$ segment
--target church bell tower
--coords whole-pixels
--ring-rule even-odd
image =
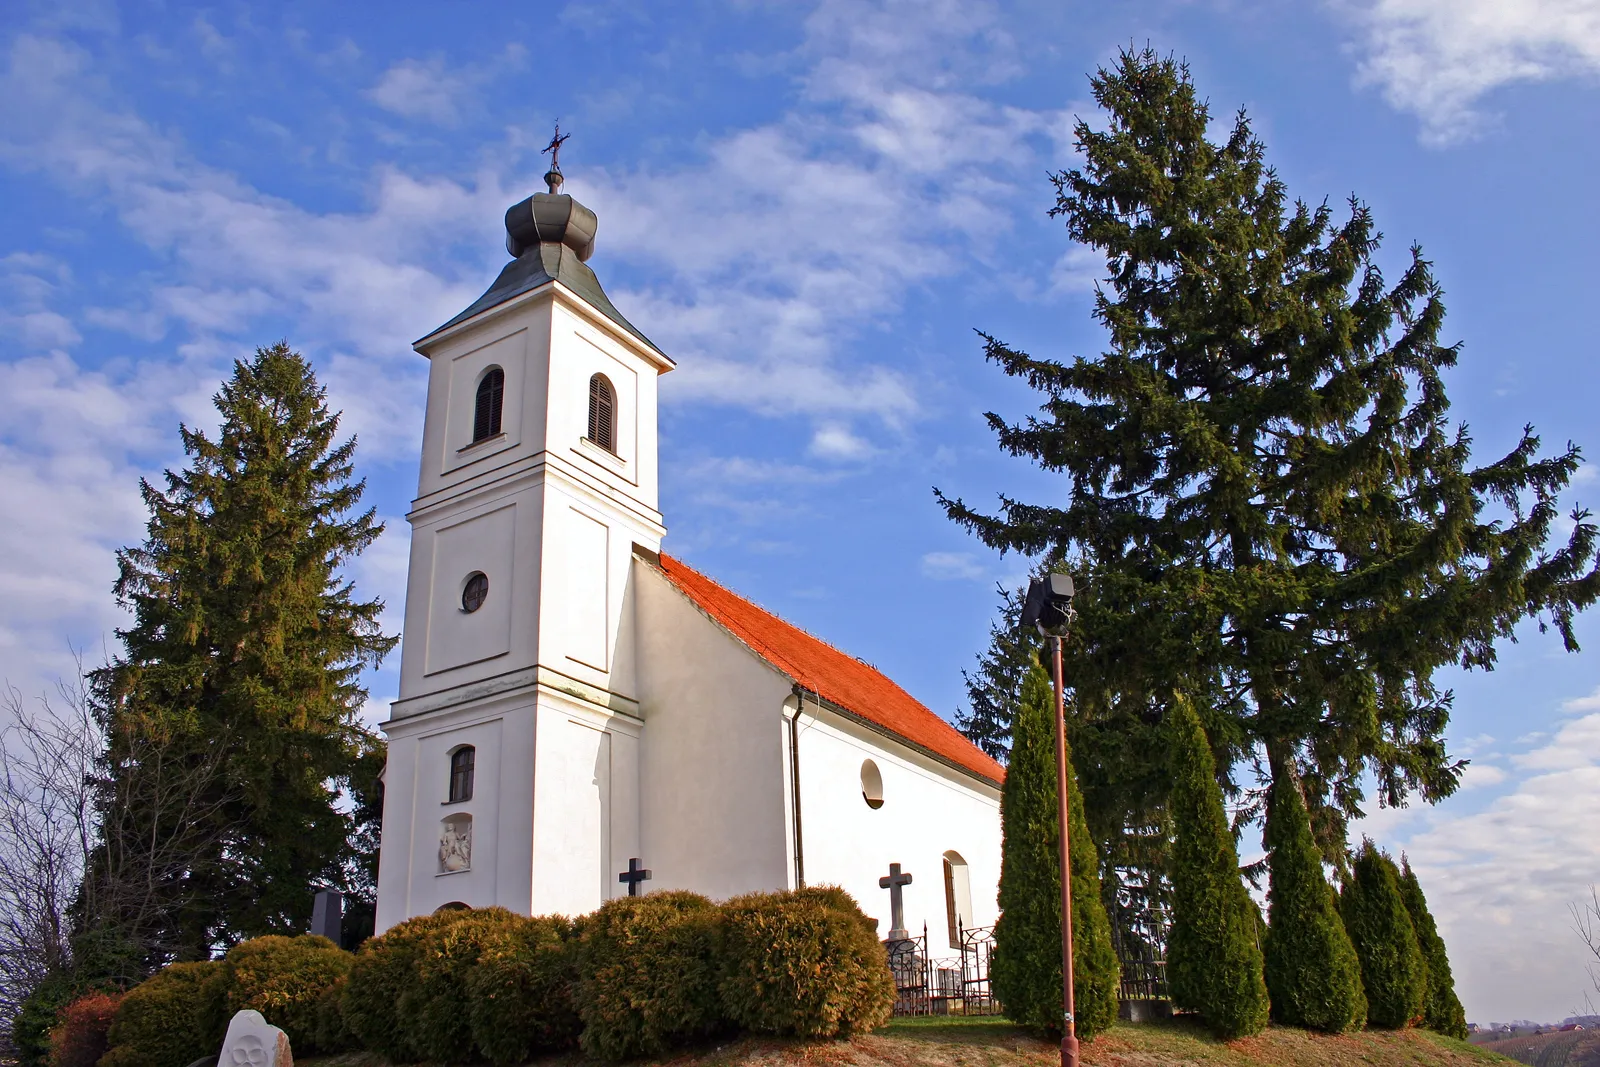
[[[413,346],[430,364],[418,494],[407,517],[412,527],[399,696],[385,725],[389,746],[378,893],[378,930],[446,905],[501,906],[525,913],[587,913],[619,890],[615,875],[639,849],[639,710],[630,572],[633,554],[658,552],[665,531],[657,505],[657,378],[675,365],[613,306],[588,264],[598,231],[595,214],[561,189],[560,167],[553,157],[547,193],[534,194],[505,213],[509,262],[481,298]]]

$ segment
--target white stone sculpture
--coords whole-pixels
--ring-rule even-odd
[[[447,817],[442,823],[439,850],[439,873],[448,873],[469,870],[471,866],[472,834],[472,823],[470,815],[458,814]]]
[[[217,1067],[293,1067],[292,1052],[287,1034],[279,1028],[268,1023],[258,1011],[246,1009],[235,1014],[229,1024]]]

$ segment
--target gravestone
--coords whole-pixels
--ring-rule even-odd
[[[904,926],[903,887],[912,883],[913,879],[911,873],[902,873],[900,863],[890,863],[889,874],[879,879],[880,887],[890,890],[891,912],[891,926],[887,939],[892,941],[909,939],[910,935]]]
[[[217,1067],[293,1067],[292,1053],[287,1035],[283,1030],[268,1023],[258,1011],[246,1009],[235,1014],[229,1024]]]
[[[322,889],[315,894],[310,934],[325,937],[338,945],[342,944],[342,893],[336,890]]]
[[[641,868],[639,858],[630,858],[628,870],[619,874],[618,878],[619,882],[628,885],[628,896],[641,896],[641,883],[652,878],[651,870]]]

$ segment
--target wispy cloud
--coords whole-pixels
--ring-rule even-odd
[[[453,64],[438,56],[423,59],[406,58],[392,64],[365,94],[378,106],[400,117],[448,127],[459,123],[465,111],[479,103],[484,85],[526,64],[526,48],[514,42],[489,63],[480,65]]]
[[[1379,86],[1392,105],[1417,115],[1423,123],[1423,140],[1439,146],[1473,136],[1493,117],[1480,109],[1482,99],[1494,90],[1510,84],[1600,74],[1600,0],[1335,0],[1334,6],[1354,20],[1360,34],[1360,81]]]
[[[989,573],[971,553],[937,551],[925,553],[921,559],[921,571],[924,576],[937,581],[960,580],[985,580]]]

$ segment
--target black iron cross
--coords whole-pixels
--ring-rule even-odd
[[[890,863],[889,874],[879,879],[880,887],[890,890],[891,902],[891,928],[888,934],[888,940],[905,940],[910,936],[904,925],[903,902],[903,887],[912,883],[913,879],[911,873],[902,873],[900,863]]]
[[[640,896],[640,882],[651,879],[653,873],[649,870],[640,868],[638,858],[630,858],[628,870],[619,874],[619,882],[628,884],[628,896]]]
[[[559,121],[557,121],[552,141],[542,150],[541,154],[548,153],[552,155],[552,169],[559,169],[559,151],[562,145],[570,138],[570,134],[566,135],[561,134],[559,127]]]

